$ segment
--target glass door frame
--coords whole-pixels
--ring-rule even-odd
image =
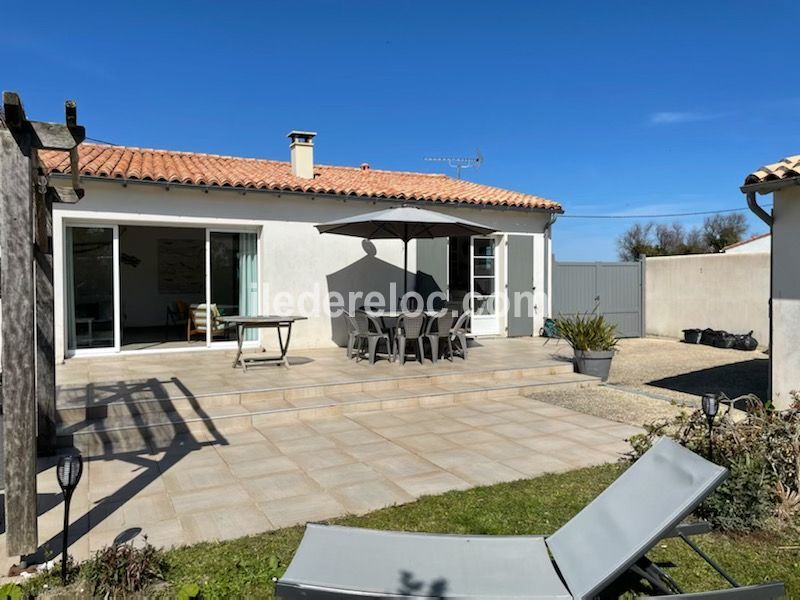
[[[499,304],[498,300],[499,292],[498,252],[501,247],[501,238],[495,235],[476,235],[470,237],[470,309],[471,313],[470,324],[470,332],[475,335],[500,335],[500,316],[498,310]],[[476,315],[475,310],[475,251],[475,240],[488,240],[492,242],[493,248],[492,260],[493,264],[493,296],[479,295],[483,298],[494,297],[494,315]],[[490,278],[487,276],[477,276],[479,277]]]
[[[88,356],[108,355],[117,353],[134,354],[193,351],[211,348],[220,349],[237,347],[237,340],[212,341],[212,330],[208,327],[205,346],[198,347],[133,350],[121,350],[122,330],[120,287],[121,289],[119,226],[124,225],[154,227],[182,227],[202,229],[205,231],[204,258],[204,291],[208,323],[210,318],[211,280],[211,250],[210,243],[211,233],[247,233],[256,235],[257,307],[263,306],[261,240],[263,228],[259,226],[235,225],[229,226],[219,225],[174,223],[170,222],[111,221],[107,220],[71,219],[67,217],[62,222],[62,272],[66,274],[66,253],[73,250],[66,247],[66,230],[71,227],[111,229],[113,233],[112,244],[113,276],[113,327],[114,345],[102,348],[69,348],[69,322],[67,314],[66,289],[62,295],[64,354],[66,358]],[[244,341],[244,347],[257,347],[261,344],[259,339],[252,341]],[[65,276],[63,286],[68,283]]]
[[[66,252],[72,252],[72,248],[66,248],[66,228],[73,228],[112,229],[112,282],[113,304],[113,346],[99,348],[69,348],[69,333],[68,328],[69,318],[67,314],[68,306],[66,306],[66,293],[63,300],[64,304],[64,350],[67,357],[74,357],[104,355],[111,353],[119,353],[121,345],[121,313],[120,290],[120,276],[119,261],[120,257],[119,242],[119,224],[102,221],[64,221],[63,228],[64,250],[63,271],[66,275]],[[65,276],[65,287],[68,280]]]
[[[221,226],[207,227],[205,229],[205,292],[206,314],[206,323],[211,323],[211,316],[210,309],[212,292],[211,287],[211,233],[244,233],[256,235],[256,262],[257,284],[257,306],[262,307],[261,270],[261,228],[236,226],[227,227]],[[212,327],[207,327],[206,338],[206,347],[218,349],[225,348],[237,348],[237,340],[214,341]],[[252,340],[245,339],[243,347],[259,347],[260,339]]]

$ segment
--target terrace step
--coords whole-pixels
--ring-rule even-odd
[[[387,384],[384,389],[354,389],[356,384],[323,387],[329,392],[324,394],[300,393],[300,388],[286,388],[294,391],[288,398],[277,395],[260,397],[244,395],[242,402],[214,404],[213,399],[206,405],[189,401],[164,407],[173,410],[151,411],[137,411],[141,403],[127,405],[128,413],[113,411],[105,416],[59,426],[58,445],[64,447],[73,446],[86,455],[150,450],[167,447],[186,433],[199,442],[211,441],[225,435],[257,427],[364,411],[448,405],[478,400],[490,400],[547,390],[579,388],[599,384],[599,379],[572,373],[570,368],[568,373],[540,373],[536,376],[498,376],[477,383],[462,375],[459,380],[449,381],[438,380],[436,385],[426,385],[423,380],[412,386],[408,380],[396,387]]]
[[[486,382],[511,381],[523,378],[535,378],[553,375],[572,375],[572,364],[552,362],[523,368],[480,370],[431,374],[405,374],[321,384],[300,384],[281,387],[259,388],[200,394],[192,394],[182,385],[160,389],[156,392],[146,385],[131,384],[120,392],[117,385],[109,385],[107,390],[101,385],[84,388],[59,389],[57,401],[57,419],[63,426],[112,417],[144,414],[206,410],[216,406],[243,405],[259,402],[287,403],[297,405],[315,398],[395,390],[422,388],[432,389],[444,385],[472,385]]]

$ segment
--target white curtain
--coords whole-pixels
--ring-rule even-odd
[[[66,306],[67,342],[67,349],[72,350],[77,348],[75,314],[74,264],[73,259],[74,252],[73,245],[73,227],[67,227],[65,234],[65,283]]]
[[[241,315],[254,316],[259,312],[258,305],[257,238],[256,233],[240,233],[239,238],[239,311]],[[250,329],[246,334],[246,340],[257,340],[257,331]]]

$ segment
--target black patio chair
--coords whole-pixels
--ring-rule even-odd
[[[428,340],[431,350],[431,358],[433,363],[436,363],[438,358],[444,353],[446,343],[448,358],[451,362],[453,358],[453,350],[450,338],[450,333],[454,317],[453,313],[449,310],[445,310],[434,315],[428,318],[424,338]]]
[[[395,336],[395,351],[399,358],[401,365],[405,363],[407,344],[410,342],[416,342],[416,355],[419,362],[422,363],[424,358],[423,337],[423,331],[425,324],[425,315],[421,312],[416,313],[402,313],[398,318]]]
[[[362,356],[364,350],[363,343],[367,342],[367,354],[370,364],[374,364],[380,343],[385,343],[387,357],[391,362],[393,359],[393,355],[391,339],[388,332],[383,329],[380,320],[363,309],[360,309],[355,312],[355,321],[357,330],[356,341],[360,340],[358,356]]]

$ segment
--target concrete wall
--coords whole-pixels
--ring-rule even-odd
[[[800,389],[800,189],[796,187],[774,193],[772,266],[773,278],[772,285],[773,337],[771,375],[771,388],[773,401],[779,408],[788,407],[791,403],[791,392]]]
[[[770,253],[744,254],[729,254],[725,253],[668,257],[655,257],[646,259],[646,334],[679,338],[685,328],[706,328],[723,329],[733,333],[746,333],[752,330],[761,347],[769,345],[769,301]]]
[[[247,193],[231,190],[211,190],[207,193],[195,188],[171,187],[168,192],[163,185],[130,184],[125,187],[119,182],[85,180],[86,195],[77,205],[59,205],[54,212],[55,295],[57,299],[64,299],[63,263],[63,231],[66,223],[110,223],[136,225],[199,226],[223,229],[258,231],[261,281],[260,302],[263,313],[278,312],[288,299],[302,297],[309,307],[315,302],[325,303],[329,291],[358,292],[378,291],[388,294],[391,282],[400,283],[398,293],[402,293],[403,244],[395,240],[368,241],[336,235],[321,235],[312,225],[388,207],[391,203],[279,193]],[[505,233],[527,233],[534,236],[535,248],[542,253],[535,257],[538,307],[547,307],[545,272],[544,230],[548,214],[473,207],[437,207],[432,204],[429,208],[485,224]],[[330,317],[316,316],[297,325],[293,331],[292,348],[328,347],[343,340],[344,323],[332,323]],[[64,304],[56,301],[56,356],[64,356]],[[408,268],[413,272],[416,264],[416,243],[409,243]],[[266,332],[265,342],[274,347],[273,332]],[[542,309],[535,320],[537,330],[546,311]],[[413,289],[413,277],[409,277],[409,289]]]

